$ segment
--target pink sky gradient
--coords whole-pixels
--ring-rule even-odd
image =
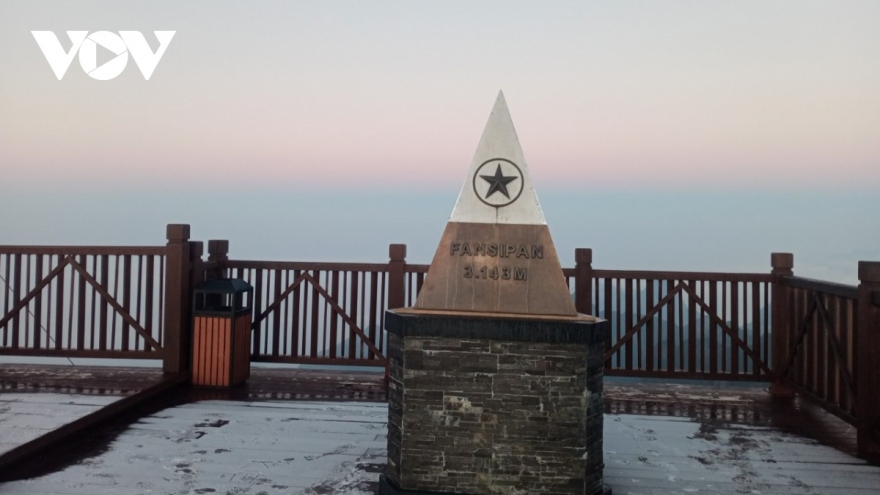
[[[76,183],[99,189],[120,184],[150,188],[204,184],[259,187],[307,186],[320,188],[376,186],[458,189],[498,89],[504,90],[537,185],[576,189],[601,187],[855,189],[880,188],[880,3],[868,1],[841,4],[802,2],[757,3],[617,2],[613,5],[479,3],[429,3],[261,2],[246,5],[197,2],[153,2],[135,7],[108,2],[67,3],[11,2],[0,8],[0,167],[5,186],[26,187]],[[29,31],[53,30],[61,36],[65,30],[143,30],[155,48],[152,30],[178,31],[152,78],[146,82],[132,64],[113,81],[92,81],[74,61],[62,82],[55,79]]]

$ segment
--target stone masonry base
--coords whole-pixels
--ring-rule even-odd
[[[385,494],[535,494],[602,495],[602,366],[604,322],[555,322],[473,317],[401,315],[391,311],[386,314],[391,365],[389,387],[388,467],[379,492]]]

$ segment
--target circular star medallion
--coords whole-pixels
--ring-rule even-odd
[[[493,158],[482,163],[477,169],[473,178],[473,189],[477,197],[484,203],[490,206],[498,208],[510,205],[518,199],[524,187],[522,172],[516,164],[509,160],[502,158]]]

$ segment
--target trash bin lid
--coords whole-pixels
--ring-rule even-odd
[[[206,281],[200,284],[195,288],[195,292],[208,293],[224,293],[224,294],[245,292],[253,289],[253,287],[242,279],[232,278],[223,278]]]

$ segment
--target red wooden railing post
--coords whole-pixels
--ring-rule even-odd
[[[791,308],[789,301],[791,289],[783,284],[781,278],[793,275],[793,253],[771,253],[771,262],[773,279],[771,293],[771,338],[772,360],[771,367],[774,374],[770,389],[773,395],[779,397],[792,397],[795,393],[784,381],[780,375],[787,360],[790,350],[793,327]]]
[[[194,274],[194,283],[193,287],[202,282],[222,278],[226,276],[225,262],[228,261],[228,249],[229,245],[228,240],[209,240],[207,244],[208,246],[208,262],[217,262],[218,267],[207,269],[201,269],[199,274]],[[205,304],[209,306],[217,305],[221,305],[221,295],[217,294],[209,294],[205,296]]]
[[[390,244],[389,249],[388,284],[388,290],[387,309],[394,309],[404,307],[405,303],[405,292],[406,244]],[[385,379],[386,387],[389,382],[390,360],[386,356]]]
[[[857,344],[857,368],[855,372],[855,383],[857,396],[856,413],[858,424],[857,438],[859,455],[880,460],[880,368],[877,361],[880,356],[880,262],[859,261],[858,274],[860,282],[858,289]]]
[[[406,244],[391,244],[389,248],[388,293],[387,309],[393,309],[400,308],[405,305],[405,288]]]
[[[203,257],[204,251],[204,243],[201,241],[189,241],[189,283],[185,290],[185,301],[186,315],[182,326],[183,332],[181,340],[185,357],[182,362],[186,364],[184,370],[191,370],[191,362],[192,328],[193,316],[192,318],[193,289],[206,280]]]
[[[225,264],[228,260],[229,244],[229,240],[208,240],[208,262],[218,262],[218,268],[210,270],[206,275],[206,280],[210,280],[219,278],[223,278],[227,276],[227,272]]]
[[[168,224],[167,230],[165,289],[165,313],[163,347],[164,354],[163,371],[167,373],[180,373],[188,370],[191,282],[190,226],[186,224]]]
[[[192,289],[194,288],[205,280],[205,271],[203,264],[204,243],[201,241],[189,241],[190,251],[189,250],[190,268],[190,297],[187,302],[191,305]]]
[[[575,248],[575,308],[579,313],[588,314],[592,314],[592,285],[593,281],[592,272],[592,249],[586,248]]]

